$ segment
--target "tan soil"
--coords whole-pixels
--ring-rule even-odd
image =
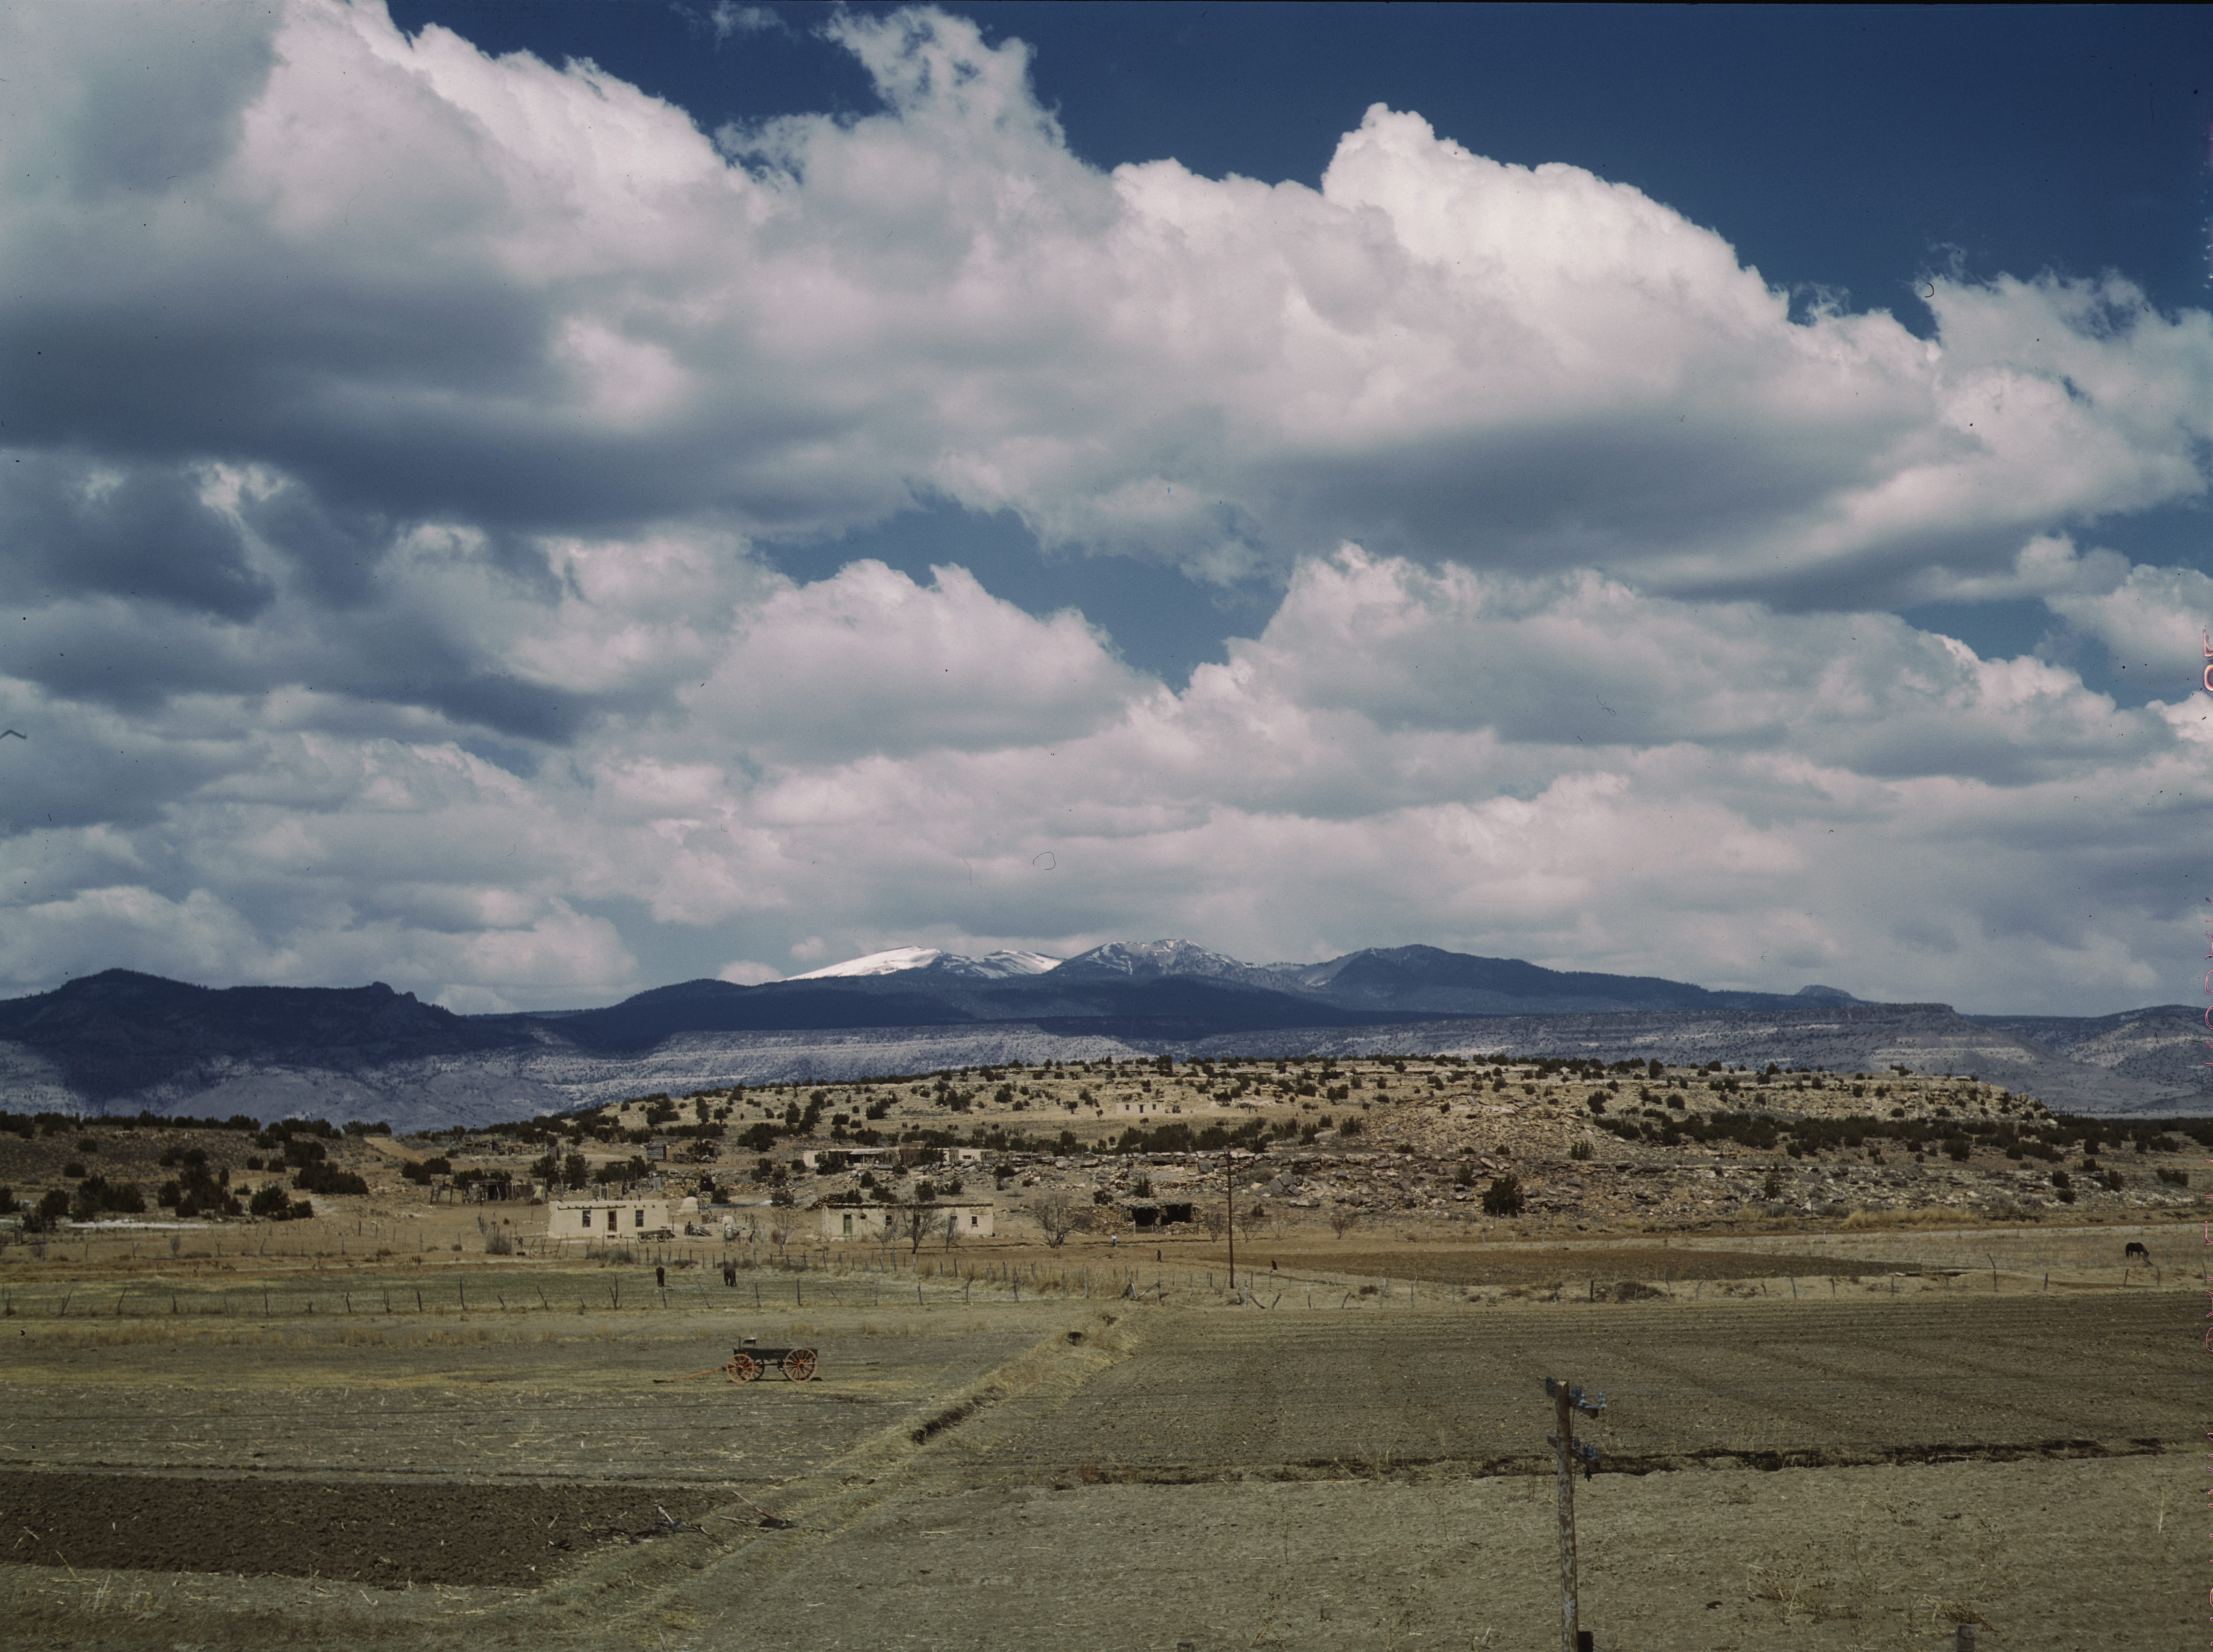
[[[566,1644],[1090,1646],[1544,1645],[1558,1635],[1542,1374],[1557,1370],[1610,1397],[1606,1417],[1586,1426],[1611,1470],[1577,1489],[1587,1616],[1604,1647],[1931,1646],[1956,1619],[1982,1622],[1985,1648],[2180,1647],[2192,1631],[2199,1393],[2196,1299],[2178,1290],[1713,1302],[1509,1301],[1292,1311],[995,1301],[966,1306],[934,1281],[925,1310],[821,1309],[803,1327],[824,1355],[817,1383],[654,1384],[651,1379],[717,1356],[741,1322],[718,1311],[427,1318],[410,1339],[351,1344],[341,1321],[275,1320],[235,1344],[186,1323],[166,1349],[53,1319],[14,1322],[3,1441],[36,1445],[42,1472],[10,1477],[23,1526],[83,1532],[105,1509],[162,1508],[182,1518],[193,1481],[223,1480],[227,1507],[259,1509],[267,1534],[241,1576],[164,1573],[186,1551],[129,1552],[119,1514],[103,1558],[137,1564],[0,1566],[10,1645]],[[330,1520],[268,1519],[300,1498],[365,1517],[384,1497],[416,1521],[413,1553],[508,1533],[503,1566],[546,1564],[514,1546],[534,1519],[635,1537],[646,1500],[702,1530],[560,1551],[570,1569],[538,1588],[387,1588]],[[262,1477],[157,1474],[151,1457],[237,1456],[259,1448]],[[559,1509],[595,1448],[600,1503]],[[134,1478],[89,1467],[147,1453]]]
[[[1967,1164],[1678,1149],[1589,1139],[1588,1079],[1477,1086],[1472,1067],[1348,1063],[1353,1098],[1298,1097],[1295,1064],[1225,1105],[1190,1075],[1021,1075],[1023,1107],[994,1107],[980,1079],[965,1113],[926,1086],[831,1087],[830,1111],[892,1097],[889,1125],[1075,1131],[1084,1147],[1170,1106],[1192,1124],[1361,1113],[1368,1127],[1240,1163],[1239,1299],[1229,1295],[1226,1235],[1131,1228],[1134,1182],[1218,1198],[1220,1158],[1022,1163],[999,1193],[1001,1241],[913,1255],[770,1245],[765,1204],[739,1246],[693,1238],[595,1263],[537,1254],[543,1209],[436,1204],[396,1177],[396,1155],[519,1170],[537,1153],[509,1142],[332,1143],[332,1161],[371,1178],[369,1198],[319,1201],[314,1222],[72,1231],[0,1253],[0,1493],[19,1551],[0,1570],[0,1640],[11,1646],[883,1646],[1210,1648],[1557,1645],[1552,1509],[1540,1377],[1558,1371],[1612,1399],[1588,1431],[1613,1470],[1578,1490],[1588,1624],[1603,1648],[1949,1647],[1954,1623],[1978,1622],[1984,1648],[2179,1648],[2201,1638],[2197,1436],[2203,1424],[2197,1195],[2152,1178],[2192,1158],[2105,1150],[2127,1186],[2053,1204],[2048,1172],[1978,1149]],[[2033,1115],[2034,1104],[1954,1080],[1741,1081],[1669,1073],[1690,1107]],[[818,1383],[655,1382],[720,1362],[741,1335],[820,1347]],[[244,1180],[242,1137],[151,1130],[109,1143],[87,1167],[152,1184],[160,1150],[198,1143]],[[23,1195],[57,1180],[75,1136],[0,1139],[0,1176]],[[1020,1207],[1060,1189],[1100,1213],[1098,1229],[1050,1247]],[[1533,1192],[1529,1217],[1487,1222],[1471,1204],[1484,1180],[1510,1167]],[[734,1128],[805,1097],[797,1088],[727,1099]],[[381,1519],[412,1546],[369,1558],[357,1527]],[[754,1155],[728,1150],[716,1173],[743,1183]],[[590,1143],[594,1164],[639,1149]],[[796,1177],[807,1198],[844,1182]]]

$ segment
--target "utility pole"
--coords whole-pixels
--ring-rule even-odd
[[[1589,1444],[1573,1440],[1573,1416],[1579,1411],[1594,1417],[1606,1408],[1604,1396],[1591,1399],[1563,1379],[1545,1378],[1545,1391],[1554,1402],[1557,1432],[1547,1438],[1555,1449],[1558,1490],[1559,1563],[1561,1572],[1563,1652],[1592,1652],[1592,1637],[1580,1629],[1573,1501],[1574,1467],[1579,1461],[1588,1479],[1594,1470],[1598,1453]]]
[[[1225,1147],[1225,1184],[1227,1194],[1228,1247],[1228,1283],[1230,1290],[1235,1291],[1235,1217],[1234,1148]]]

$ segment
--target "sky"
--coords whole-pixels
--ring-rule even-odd
[[[0,4],[0,995],[120,966],[210,984],[387,983],[465,1013],[591,1005],[687,978],[759,983],[898,945],[1070,954],[1106,941],[1178,936],[1255,962],[1409,943],[1764,991],[1813,984],[1985,1013],[2099,1014],[2197,997],[2213,890],[2213,698],[2200,685],[2213,608],[2213,88],[2206,9],[793,5],[302,0]]]

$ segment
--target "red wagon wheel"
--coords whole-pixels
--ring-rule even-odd
[[[742,1353],[738,1353],[722,1368],[730,1382],[738,1383],[752,1381],[759,1375],[761,1369],[758,1362],[749,1356]]]
[[[815,1373],[818,1362],[815,1350],[801,1348],[789,1350],[782,1362],[783,1372],[789,1381],[803,1381],[812,1379]]]

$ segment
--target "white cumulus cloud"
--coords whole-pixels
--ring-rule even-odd
[[[1074,156],[1029,84],[1027,49],[934,9],[829,16],[821,27],[873,77],[882,107],[700,130],[688,114],[589,65],[491,55],[443,27],[405,36],[374,0],[249,8],[17,8],[0,13],[17,165],[0,180],[0,330],[24,344],[0,386],[0,714],[32,738],[0,744],[0,981],[23,991],[115,963],[204,979],[387,980],[464,1009],[586,1003],[686,972],[747,982],[901,945],[1070,953],[1101,940],[1180,934],[1255,959],[1417,940],[1579,966],[2016,1008],[2112,1007],[2188,992],[2194,844],[2210,738],[2194,702],[2121,705],[2051,655],[1989,658],[1892,613],[1922,602],[2033,599],[2121,663],[2196,658],[2213,581],[2103,548],[2102,520],[2204,496],[2213,417],[2213,316],[2159,312],[2121,277],[1931,279],[1928,339],[1882,313],[1799,314],[1716,227],[1572,166],[1505,164],[1381,105],[1343,137],[1320,184],[1200,175],[1170,157],[1102,172]],[[943,500],[1016,515],[1059,553],[1149,558],[1277,601],[1180,688],[1134,668],[1090,616],[1027,612],[950,552],[924,579],[871,559],[798,580],[763,555]],[[722,5],[697,16],[718,38],[767,24]]]

